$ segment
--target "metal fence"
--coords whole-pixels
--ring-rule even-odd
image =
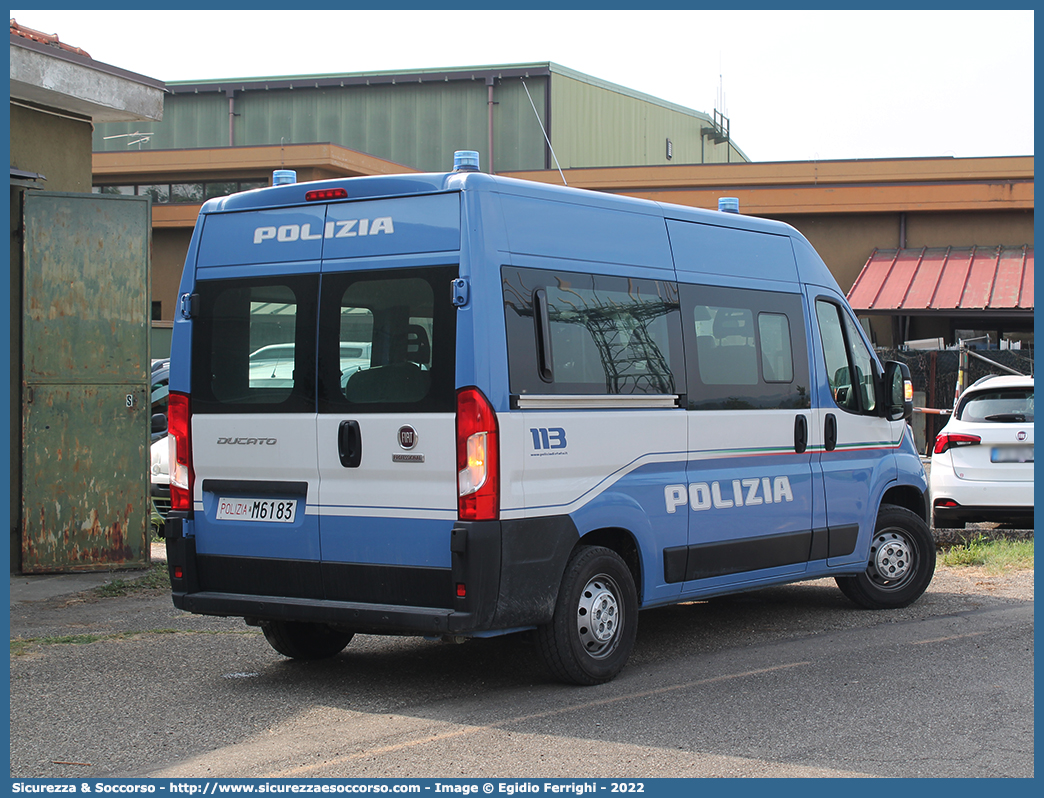
[[[910,369],[915,391],[915,406],[933,409],[950,409],[953,405],[959,368],[960,350],[912,350],[878,349],[877,353],[882,362],[895,360],[906,363]],[[1027,375],[1033,375],[1033,350],[972,350],[993,362]],[[917,435],[919,451],[928,455],[936,434],[946,422],[948,416],[928,413],[915,413],[914,428]],[[976,357],[969,357],[965,382],[966,386],[985,376],[1007,374],[1005,370],[994,367]]]

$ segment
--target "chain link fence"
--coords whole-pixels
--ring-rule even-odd
[[[907,364],[910,369],[915,393],[914,406],[933,409],[949,409],[953,406],[959,366],[960,351],[956,350],[912,350],[878,349],[877,354],[881,361],[896,360]],[[936,435],[946,423],[948,416],[928,413],[915,413],[912,423],[919,451],[923,454],[929,454]],[[993,362],[1027,375],[1033,375],[1033,350],[972,350]],[[965,378],[966,386],[985,376],[1009,373],[973,356],[968,357],[968,373]]]

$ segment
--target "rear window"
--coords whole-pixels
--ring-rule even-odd
[[[455,407],[455,312],[448,287],[457,274],[456,267],[362,271],[324,274],[320,310],[318,353],[318,406],[320,412],[397,412],[452,412]]]
[[[305,275],[206,281],[199,281],[200,312],[193,326],[192,392],[195,411],[206,413],[393,412],[453,412],[455,405],[455,312],[448,288],[458,268],[441,266],[429,268],[341,272]]]
[[[1032,422],[1034,414],[1034,390],[1030,388],[1008,388],[976,392],[964,397],[958,409],[958,418],[963,421],[978,422],[1019,423]]]
[[[315,410],[315,310],[318,281],[316,274],[243,280],[199,281],[200,313],[193,326],[192,392],[196,412],[306,412]]]

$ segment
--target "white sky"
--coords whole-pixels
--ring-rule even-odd
[[[62,42],[85,49],[93,59],[163,81],[460,67],[548,61],[709,114],[718,106],[730,117],[732,140],[754,161],[951,156],[966,157],[1034,155],[1034,15],[1032,11],[698,11],[682,10],[366,11],[336,10],[314,11],[138,11],[12,10],[9,14],[22,25],[58,35]]]

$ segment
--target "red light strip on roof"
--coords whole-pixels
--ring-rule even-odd
[[[306,201],[323,201],[339,199],[346,199],[348,196],[347,190],[343,188],[330,188],[328,189],[321,189],[308,191],[305,196]]]

